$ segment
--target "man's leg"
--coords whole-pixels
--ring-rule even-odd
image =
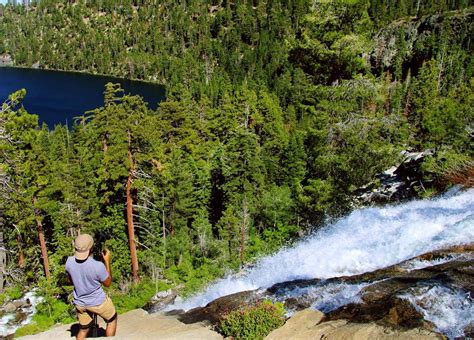
[[[76,336],[76,340],[82,340],[86,338],[89,330],[89,328],[83,329],[81,328],[77,334]]]
[[[117,315],[116,310],[111,299],[107,296],[105,301],[101,305],[94,307],[88,309],[92,311],[102,317],[107,324],[106,329],[106,335],[107,337],[111,336],[115,336],[117,327]]]
[[[80,329],[76,336],[76,340],[82,340],[86,338],[92,323],[92,319],[91,315],[87,312],[86,308],[81,306],[76,306],[76,308],[77,316],[80,327]]]
[[[106,330],[106,337],[115,336],[117,325],[117,318],[116,316],[114,320],[107,323]]]

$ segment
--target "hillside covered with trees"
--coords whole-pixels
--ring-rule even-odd
[[[150,110],[141,98],[124,94],[112,83],[104,91],[104,105],[80,117],[73,128],[39,126],[37,117],[29,114],[21,107],[22,90],[12,95],[0,110],[0,218],[9,255],[8,281],[35,282],[46,275],[58,288],[64,284],[64,257],[71,254],[71,243],[77,232],[90,232],[113,252],[112,270],[118,283],[148,277],[174,284],[185,283],[187,291],[195,290],[230,267],[235,269],[275,249],[349,210],[349,194],[372,179],[373,175],[393,165],[402,150],[422,150],[436,146],[438,153],[428,170],[436,181],[442,177],[444,170],[472,159],[474,89],[473,28],[474,9],[468,1],[297,0],[121,1],[94,0],[66,1],[43,0],[28,7],[0,6],[0,55],[10,55],[15,65],[29,67],[37,62],[41,68],[112,75],[162,83],[167,86],[167,98],[156,111]]]

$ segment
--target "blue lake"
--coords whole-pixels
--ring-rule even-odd
[[[57,124],[66,124],[71,126],[75,117],[81,116],[85,112],[103,106],[103,93],[107,82],[119,83],[126,93],[142,96],[152,110],[165,98],[165,87],[161,85],[119,78],[67,72],[18,68],[0,67],[0,104],[4,102],[10,94],[20,89],[25,88],[27,92],[23,102],[25,109],[30,113],[38,115],[40,123],[44,122],[51,128]]]

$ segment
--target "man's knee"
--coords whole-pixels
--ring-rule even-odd
[[[117,318],[117,313],[115,313],[112,317],[108,319],[104,319],[104,321],[108,324],[114,322],[116,322]]]

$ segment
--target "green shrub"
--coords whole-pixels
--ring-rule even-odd
[[[434,157],[429,157],[423,162],[422,167],[423,174],[425,178],[430,178],[435,179],[439,186],[443,189],[455,184],[467,185],[473,166],[471,155],[453,150],[448,148],[441,148]]]
[[[248,306],[242,309],[230,312],[221,322],[218,329],[223,335],[228,337],[231,336],[237,339],[262,339],[266,336],[273,330],[282,326],[285,321],[283,304],[279,303],[274,304],[270,301],[264,301],[254,306]]]
[[[118,314],[122,314],[133,309],[142,308],[156,293],[156,292],[168,289],[169,287],[168,285],[162,282],[155,283],[148,279],[143,279],[140,283],[136,284],[132,284],[127,293],[123,293],[115,289],[109,290],[109,294],[116,308]]]
[[[13,286],[7,290],[8,295],[12,301],[13,300],[20,299],[23,295],[23,287],[17,286]]]

